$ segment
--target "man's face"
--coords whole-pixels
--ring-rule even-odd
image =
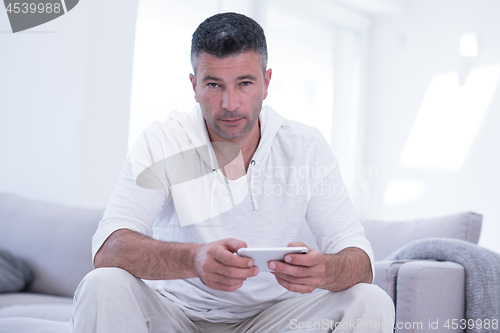
[[[197,72],[196,77],[191,74],[190,78],[195,94],[195,99],[199,104],[208,127],[217,135],[224,139],[229,140],[244,137],[255,125],[261,110],[263,100],[267,97],[267,92],[271,76],[271,69],[267,70],[264,75],[261,65],[259,55],[255,52],[248,51],[237,55],[221,58],[202,52],[197,59]]]

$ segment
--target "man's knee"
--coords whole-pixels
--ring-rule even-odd
[[[373,284],[360,283],[354,285],[351,287],[342,291],[336,292],[329,292],[325,291],[322,293],[318,293],[318,297],[322,297],[322,301],[326,304],[340,304],[345,308],[363,309],[364,307],[368,311],[384,311],[388,314],[394,314],[394,303],[388,294],[378,286]]]
[[[375,284],[359,283],[350,288],[352,291],[355,298],[360,300],[360,301],[364,302],[389,305],[393,304],[392,300],[388,294]]]
[[[110,267],[98,268],[88,273],[83,279],[77,289],[75,296],[82,294],[90,295],[93,294],[101,295],[108,293],[113,293],[129,287],[138,279],[128,272],[120,268]]]
[[[375,284],[359,283],[348,289],[351,297],[356,301],[362,303],[370,304],[387,305],[393,305],[393,301],[387,293]]]
[[[360,283],[355,285],[350,288],[350,296],[353,302],[355,307],[363,307],[367,309],[367,311],[380,313],[383,317],[394,317],[395,310],[393,301],[387,293],[378,286],[373,284]]]

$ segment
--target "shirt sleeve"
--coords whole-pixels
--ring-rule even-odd
[[[335,254],[348,247],[357,247],[364,251],[370,259],[373,278],[375,273],[374,266],[374,258],[370,242],[365,237],[365,231],[356,213],[353,205],[349,197],[349,192],[342,181],[337,160],[334,156],[328,144],[322,135],[319,135],[310,152],[309,160],[314,161],[310,167],[310,197],[306,214],[306,220],[321,252],[325,254]]]
[[[149,161],[151,149],[148,150],[149,144],[145,131],[136,142],[127,158],[119,176],[117,183],[100,222],[92,240],[92,263],[94,263],[95,255],[109,236],[115,231],[121,229],[127,229],[135,231],[148,236],[152,236],[152,227],[163,207],[170,197],[170,191],[168,185],[163,188],[145,188],[137,185],[137,165],[142,163],[145,167],[149,164],[155,164]],[[167,184],[166,183],[166,178],[161,179]],[[151,136],[149,140],[155,140]]]

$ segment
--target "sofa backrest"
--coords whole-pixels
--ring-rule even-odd
[[[471,212],[463,212],[455,214],[431,218],[399,221],[361,220],[365,230],[366,238],[370,241],[374,254],[375,260],[382,260],[402,246],[412,241],[419,239],[433,237],[440,237],[457,239],[477,244],[479,239],[482,222],[482,215]]]
[[[402,221],[360,220],[365,229],[365,236],[370,241],[374,254],[374,260],[382,260],[402,246],[414,240],[431,237],[442,237],[462,240],[477,244],[479,239],[482,222],[482,215],[471,212],[463,212],[450,215],[430,218]],[[318,249],[311,231],[305,223],[300,235],[299,239],[312,248]]]
[[[91,247],[91,239],[103,215],[104,209],[89,209],[67,206],[41,201],[29,199],[10,194],[0,193],[0,247],[8,250],[16,256],[24,260],[33,271],[35,276],[34,282],[27,291],[72,297],[78,285],[84,276],[92,270]]]

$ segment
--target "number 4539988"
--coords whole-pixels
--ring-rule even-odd
[[[488,319],[467,319],[469,320],[463,319],[449,319],[445,322],[444,327],[448,329],[483,329],[481,328],[488,329],[499,329],[499,322],[497,318],[492,320]]]
[[[5,10],[9,13],[16,13],[14,14],[22,13],[26,14],[27,13],[60,13],[62,9],[60,2],[54,3],[38,3],[33,2],[29,3],[9,3]]]

